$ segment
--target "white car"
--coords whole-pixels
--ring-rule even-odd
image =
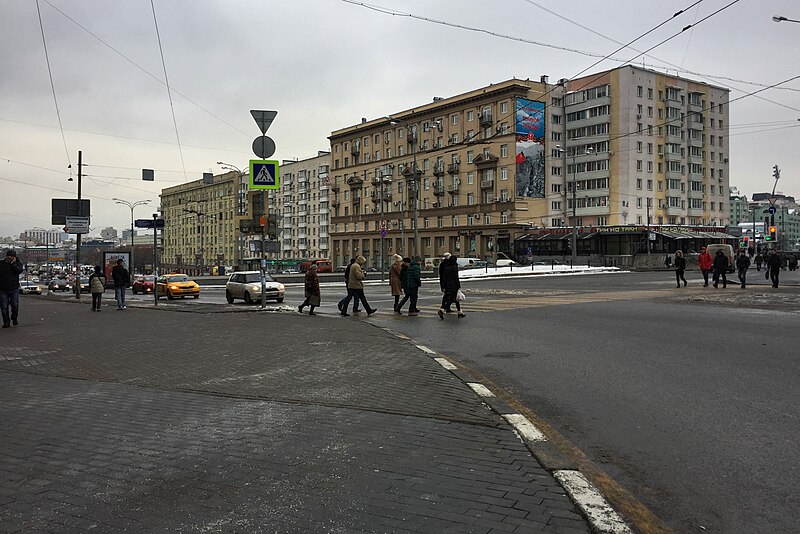
[[[33,294],[42,295],[42,288],[37,284],[33,282],[29,281],[20,281],[20,294]]]
[[[226,299],[228,303],[232,304],[235,299],[242,299],[248,304],[261,301],[261,273],[258,271],[243,271],[231,274],[226,286]],[[284,301],[285,289],[284,285],[273,279],[269,274],[265,274],[266,280],[265,290],[266,300],[274,300],[280,303]]]

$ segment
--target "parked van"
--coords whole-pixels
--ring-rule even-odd
[[[505,254],[501,252],[497,252],[496,265],[498,267],[504,267],[509,266],[513,264],[516,265],[515,261]]]
[[[712,256],[712,260],[716,255],[718,250],[722,250],[727,257],[729,262],[728,272],[735,272],[735,261],[734,250],[732,245],[726,244],[711,244],[706,246],[706,251]]]
[[[458,267],[461,269],[479,267],[486,267],[486,262],[477,258],[465,257],[458,257],[457,260]]]

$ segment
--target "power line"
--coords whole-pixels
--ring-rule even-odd
[[[182,167],[184,171],[184,177],[188,182],[188,177],[186,176],[185,165],[176,118],[166,66],[163,51],[154,4],[154,0],[150,0],[156,33],[160,54],[165,80],[172,117],[174,127],[179,150]]]
[[[71,169],[71,161],[65,136],[56,93],[52,73],[42,20],[39,0],[37,0],[36,3],[38,19],[41,33],[50,84],[53,97],[60,130],[63,143],[68,163],[68,168]]]
[[[153,74],[114,47],[109,43],[97,35],[51,3],[47,0],[42,0],[53,9],[84,31],[127,61],[162,85],[164,85],[164,81]],[[249,137],[250,135],[219,116],[215,114],[194,100],[172,87],[172,91],[200,109],[228,126],[242,134]]]

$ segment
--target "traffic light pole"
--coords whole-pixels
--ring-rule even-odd
[[[268,216],[267,195],[266,190],[262,190],[263,216],[261,247],[262,258],[260,264],[261,262],[261,307],[263,310],[266,306],[266,275],[265,271],[266,267],[266,236],[268,221]]]

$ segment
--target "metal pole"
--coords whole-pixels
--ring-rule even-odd
[[[572,264],[573,268],[577,263],[577,253],[576,249],[577,243],[576,208],[576,188],[577,190],[576,176],[577,172],[576,167],[576,156],[573,154],[573,172],[572,195],[573,204],[572,215],[572,235],[571,240]]]
[[[79,300],[81,291],[80,282],[81,269],[80,268],[80,256],[81,240],[82,234],[78,233],[76,239],[76,247],[75,266],[76,268],[74,290],[75,288],[75,298]],[[77,192],[77,197],[80,206],[81,197],[82,171],[82,151],[78,151],[78,156]]]
[[[385,236],[386,232],[383,225],[385,221],[384,216],[384,180],[382,171],[377,170],[380,181],[380,191],[381,221],[380,225],[381,245],[381,281],[385,283],[386,275],[386,249]]]
[[[421,258],[420,253],[421,249],[420,245],[419,228],[419,212],[418,208],[419,198],[419,178],[416,155],[417,155],[417,131],[415,127],[413,131],[412,140],[413,164],[414,201],[414,246],[415,248],[414,255]]]
[[[131,232],[130,236],[131,242],[131,257],[130,266],[132,276],[135,272],[134,251],[134,209],[132,205],[130,206],[131,212]]]
[[[751,208],[752,219],[753,231],[753,242],[754,252],[758,252],[758,248],[756,236],[756,210],[753,208]]]
[[[649,197],[646,200],[646,229],[647,233],[646,238],[646,243],[647,255],[649,256],[651,255],[650,246],[649,232],[650,220],[650,212]]]
[[[266,307],[266,281],[265,277],[266,275],[265,271],[266,265],[266,251],[265,247],[266,241],[266,235],[268,223],[268,211],[266,190],[262,190],[263,212],[264,219],[262,229],[261,252],[262,252],[261,267],[261,307],[262,309]]]
[[[158,305],[157,280],[159,275],[158,272],[158,265],[157,242],[158,229],[157,228],[157,220],[158,214],[154,212],[153,217],[153,228],[154,232],[153,247],[153,265],[154,285],[154,289],[153,293],[154,297],[154,305],[157,306]]]

